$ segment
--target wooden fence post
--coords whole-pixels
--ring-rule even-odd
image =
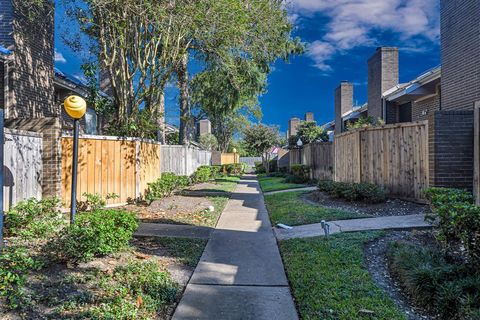
[[[473,192],[475,199],[475,203],[480,206],[480,101],[476,101],[474,105],[474,167]]]

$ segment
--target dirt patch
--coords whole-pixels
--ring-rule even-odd
[[[414,242],[424,244],[428,242],[429,235],[429,231],[396,231],[389,233],[384,237],[375,240],[367,244],[364,249],[365,265],[374,280],[380,288],[384,290],[389,297],[394,301],[398,308],[406,314],[408,320],[432,320],[436,318],[426,312],[425,310],[414,305],[402,289],[399,283],[391,276],[386,255],[389,243],[397,241],[403,241]]]
[[[306,202],[310,204],[320,205],[325,207],[372,216],[376,217],[379,216],[398,216],[418,214],[426,214],[430,212],[430,206],[406,201],[398,199],[388,199],[386,202],[377,204],[369,204],[361,202],[351,202],[341,199],[334,198],[323,192],[315,191],[302,195],[302,199]]]
[[[138,218],[143,222],[154,223],[186,224],[207,225],[211,225],[213,221],[210,221],[209,208],[213,206],[215,210],[215,203],[208,198],[200,197],[192,197],[179,195],[175,195],[163,199],[154,201],[149,205],[128,205],[124,207],[127,210],[137,213]]]

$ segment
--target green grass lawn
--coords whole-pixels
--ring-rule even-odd
[[[366,233],[348,233],[331,236],[328,240],[324,238],[295,239],[280,242],[280,248],[291,287],[302,319],[337,320],[364,319],[390,320],[407,318],[396,307],[394,303],[373,281],[369,273],[364,267],[364,260],[363,247],[365,243],[383,234],[379,232],[370,232]],[[368,315],[359,311],[363,309],[373,311],[374,315]]]
[[[306,187],[308,186],[304,184],[286,183],[284,177],[270,177],[263,175],[258,175],[259,182],[263,192],[267,192],[284,190],[291,189]]]
[[[265,201],[271,220],[273,224],[282,223],[289,225],[297,225],[317,223],[323,220],[329,221],[365,217],[367,216],[340,210],[327,208],[318,205],[313,205],[306,203],[299,197],[306,193],[302,191],[294,191],[269,195],[265,195]]]
[[[191,190],[197,191],[216,192],[233,192],[238,183],[241,177],[237,176],[223,176],[225,177],[220,177],[215,179],[215,181],[212,181],[210,186],[203,188],[198,189],[192,188],[193,189],[188,188],[184,191],[188,191],[187,192]]]

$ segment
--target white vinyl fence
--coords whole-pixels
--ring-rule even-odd
[[[172,172],[179,175],[192,175],[197,169],[197,168],[203,165],[211,165],[212,152],[191,147],[180,145],[162,145],[161,150],[161,173]]]
[[[38,133],[23,131],[5,129],[4,162],[4,208],[7,210],[19,202],[32,197],[40,199],[42,194],[42,135]]]

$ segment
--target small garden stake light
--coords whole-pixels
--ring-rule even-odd
[[[76,196],[77,180],[78,158],[78,150],[79,128],[79,120],[85,115],[86,111],[86,103],[84,99],[78,96],[69,96],[64,102],[64,108],[66,112],[69,116],[73,118],[74,129],[73,136],[73,147],[72,170],[71,199],[70,216],[70,223],[73,224],[75,220],[76,208]]]

